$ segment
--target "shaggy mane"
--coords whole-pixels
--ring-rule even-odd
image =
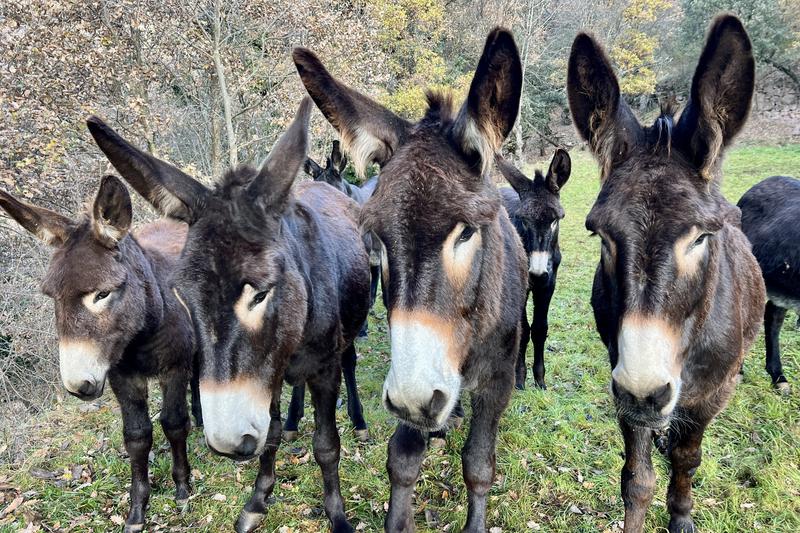
[[[647,129],[647,139],[654,152],[665,151],[667,155],[670,155],[672,149],[674,122],[675,114],[677,110],[677,99],[673,96],[662,101],[661,105],[660,114],[651,127]]]

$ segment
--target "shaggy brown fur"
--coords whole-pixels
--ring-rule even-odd
[[[731,15],[715,19],[695,73],[689,102],[675,126],[669,106],[649,129],[641,126],[619,93],[618,83],[605,53],[593,38],[581,33],[573,44],[568,73],[568,93],[571,111],[579,132],[590,144],[602,167],[602,189],[585,225],[602,239],[601,260],[595,275],[592,300],[598,332],[608,348],[612,370],[612,388],[625,444],[626,463],[621,473],[626,532],[641,532],[656,481],[650,458],[653,429],[669,427],[669,454],[672,470],[667,500],[670,533],[693,532],[691,479],[701,460],[700,444],[707,424],[724,408],[734,388],[737,372],[759,329],[765,294],[758,266],[738,225],[738,210],[726,201],[719,189],[721,151],[741,129],[747,117],[754,84],[754,62],[750,41],[740,21]]]

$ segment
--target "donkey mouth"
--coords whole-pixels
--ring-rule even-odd
[[[67,388],[67,392],[74,397],[86,402],[95,400],[101,397],[104,391],[105,382],[91,387],[85,386],[80,387],[79,389],[74,391]]]
[[[658,431],[666,429],[669,427],[671,420],[671,415],[660,415],[649,413],[626,412],[618,408],[618,416],[630,426],[642,427]]]
[[[223,452],[213,447],[206,438],[206,444],[210,451],[216,455],[217,455],[231,459],[239,463],[243,463],[251,460],[255,458],[260,456],[262,452],[261,450],[256,450],[251,453]]]

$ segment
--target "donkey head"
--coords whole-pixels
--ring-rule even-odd
[[[303,167],[304,171],[316,181],[322,181],[347,194],[347,185],[341,174],[347,166],[347,158],[341,153],[339,140],[333,142],[331,154],[327,159],[325,168],[320,167],[311,157],[307,158]]]
[[[520,197],[520,206],[515,222],[527,255],[530,275],[540,277],[552,276],[554,266],[553,261],[558,252],[558,232],[560,220],[565,216],[560,200],[560,191],[569,178],[571,170],[571,162],[568,152],[559,148],[554,155],[546,177],[537,170],[534,179],[530,180],[514,166],[501,158],[497,157],[497,165],[503,175]]]
[[[248,458],[263,452],[271,419],[270,406],[273,395],[279,394],[284,369],[302,336],[307,310],[306,282],[292,259],[281,215],[292,205],[291,187],[306,157],[308,123],[312,106],[310,100],[304,99],[293,123],[275,145],[260,170],[244,167],[229,172],[212,190],[177,169],[135,148],[97,118],[89,118],[88,126],[98,145],[126,180],[164,215],[187,221],[190,225],[185,248],[173,280],[173,291],[194,322],[201,353],[200,392],[207,443],[216,452],[238,459]]]
[[[427,430],[443,426],[458,399],[472,341],[485,335],[496,324],[500,278],[498,257],[503,255],[499,218],[499,194],[487,178],[495,153],[515,123],[520,98],[521,66],[516,46],[510,33],[497,28],[489,35],[465,104],[455,113],[449,98],[429,93],[427,114],[418,124],[412,124],[333,78],[314,54],[306,49],[295,49],[293,56],[304,85],[329,122],[337,129],[358,173],[373,161],[381,165],[381,182],[361,213],[364,230],[373,232],[381,241],[384,294],[389,314],[392,364],[384,384],[383,401],[387,409],[408,423]]]
[[[690,99],[677,124],[673,124],[672,109],[666,109],[651,127],[642,127],[621,97],[617,80],[605,53],[592,37],[581,33],[574,41],[568,67],[568,93],[570,108],[578,131],[589,143],[601,167],[602,189],[586,220],[586,228],[601,237],[601,260],[596,273],[593,301],[598,328],[609,349],[612,366],[612,388],[620,414],[633,424],[654,427],[666,424],[680,396],[686,360],[696,331],[703,324],[719,278],[720,229],[737,214],[719,192],[719,169],[722,152],[746,121],[754,85],[754,62],[750,41],[739,19],[724,15],[713,22],[693,79]]]
[[[120,360],[125,348],[138,333],[147,327],[146,299],[147,290],[137,272],[141,271],[142,258],[135,245],[126,237],[131,226],[132,210],[130,196],[121,181],[110,175],[103,179],[89,215],[74,220],[49,210],[21,202],[6,192],[0,191],[0,206],[27,230],[55,249],[42,284],[42,291],[54,300],[59,347],[59,359],[62,382],[69,393],[84,400],[93,400],[102,394],[109,369]]]

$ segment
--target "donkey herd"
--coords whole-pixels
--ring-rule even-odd
[[[383,406],[399,420],[388,446],[387,467],[391,493],[384,529],[395,532],[415,530],[412,496],[431,434],[440,434],[462,416],[461,396],[468,391],[471,417],[462,456],[468,506],[464,532],[486,531],[487,497],[495,476],[495,446],[499,422],[514,389],[526,386],[526,347],[532,339],[535,386],[545,388],[544,350],[548,312],[560,263],[559,224],[565,213],[558,196],[570,177],[570,156],[559,148],[547,172],[530,179],[498,154],[518,116],[523,70],[512,33],[499,27],[489,34],[464,103],[456,108],[449,94],[428,93],[428,110],[419,122],[409,122],[332,76],[312,50],[295,48],[292,58],[309,96],[261,166],[230,169],[212,188],[132,145],[96,116],[86,121],[90,134],[124,180],[165,218],[134,231],[128,188],[114,176],[104,176],[90,210],[74,219],[20,201],[0,190],[0,206],[23,227],[55,249],[41,289],[54,300],[63,386],[80,400],[96,399],[108,381],[121,406],[124,442],[131,461],[130,510],[124,531],[142,531],[149,497],[148,456],[153,442],[148,407],[148,378],[158,378],[164,400],[159,421],[171,446],[176,500],[184,503],[191,494],[186,440],[191,427],[185,391],[191,389],[191,411],[211,451],[240,461],[259,457],[256,484],[234,527],[241,533],[256,529],[264,516],[276,481],[275,460],[281,437],[294,438],[307,385],[314,408],[313,455],[322,472],[325,511],[334,532],[350,532],[339,479],[340,440],[334,416],[343,373],[347,387],[347,409],[359,438],[369,438],[355,382],[355,340],[363,330],[380,281],[388,317],[391,357],[382,392]],[[593,36],[578,34],[569,56],[566,89],[574,124],[600,164],[601,189],[585,226],[602,243],[591,298],[597,329],[610,357],[612,393],[625,446],[621,483],[625,532],[641,532],[656,483],[650,454],[656,432],[667,430],[671,474],[667,499],[670,532],[693,532],[691,479],[700,462],[703,431],[729,400],[745,357],[765,317],[768,370],[776,387],[789,389],[780,364],[778,335],[787,308],[800,308],[800,180],[774,176],[757,185],[734,207],[720,194],[721,157],[748,117],[754,85],[754,58],[747,32],[737,18],[726,14],[714,20],[694,74],[689,101],[676,121],[674,105],[665,105],[653,125],[642,126],[624,100],[607,54]],[[312,101],[338,133],[357,172],[378,163],[381,174],[358,189],[341,177],[347,161],[336,143],[325,169],[307,157]],[[295,387],[285,428],[281,425],[280,390],[285,382]],[[495,167],[513,188],[496,188]],[[533,320],[529,325],[526,311],[528,295],[533,294]],[[315,180],[295,180],[302,168]]]

